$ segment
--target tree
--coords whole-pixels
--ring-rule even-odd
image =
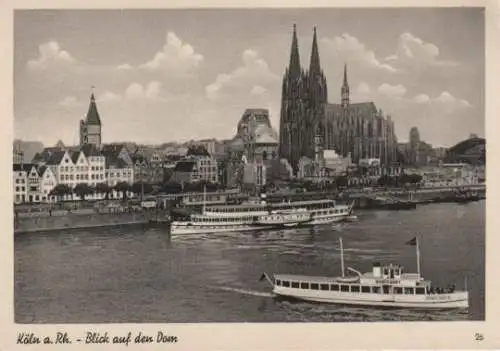
[[[121,181],[122,182],[118,182],[114,187],[114,190],[118,191],[116,192],[121,192],[123,195],[123,199],[126,200],[127,198],[127,191],[129,191],[131,187],[130,186],[127,182]]]
[[[81,200],[85,200],[85,196],[93,193],[95,191],[86,183],[78,183],[73,190],[75,194],[81,198]]]
[[[182,185],[178,183],[174,182],[165,182],[162,186],[162,192],[169,194],[174,194],[181,193],[182,191]]]
[[[63,196],[70,194],[72,194],[72,189],[66,184],[58,184],[53,188],[49,194],[51,196],[56,196],[58,200],[59,202]]]
[[[336,177],[335,181],[337,185],[337,187],[347,187],[348,185],[348,177],[344,175],[342,176],[340,176]]]
[[[112,189],[108,184],[104,183],[98,183],[95,188],[96,192],[103,194],[105,194],[105,198],[107,201],[109,197],[109,193],[113,190]]]

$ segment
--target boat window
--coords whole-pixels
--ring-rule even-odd
[[[358,292],[360,291],[360,287],[356,285],[352,285],[351,288],[351,292]]]
[[[323,290],[328,291],[329,289],[329,285],[327,284],[321,284],[320,286],[320,290]]]
[[[345,292],[349,292],[349,285],[341,285],[340,290],[340,291]]]
[[[279,286],[281,285],[281,280],[277,279],[279,280],[276,280],[276,285]]]
[[[373,286],[372,288],[372,292],[375,293],[380,293],[380,287],[378,286]]]
[[[338,291],[339,289],[339,285],[335,284],[331,284],[331,290],[334,291]]]
[[[309,283],[301,283],[300,286],[301,289],[309,289]]]
[[[383,272],[385,272],[382,274],[387,275],[388,275],[388,269],[386,268],[385,267]]]
[[[299,288],[299,283],[297,282],[292,282],[291,285],[292,288]]]
[[[404,289],[404,293],[407,294],[414,294],[414,289],[410,287],[409,288],[405,287]]]
[[[364,293],[370,293],[371,290],[369,286],[362,286],[361,288],[361,292]]]
[[[393,291],[395,295],[396,294],[401,294],[403,293],[403,289],[400,287],[394,287]]]
[[[312,283],[311,285],[311,289],[315,290],[319,290],[319,287],[317,283]]]
[[[290,286],[290,282],[288,281],[283,281],[282,283],[283,287],[289,287]]]
[[[417,287],[416,290],[416,294],[419,295],[424,295],[425,293],[425,288],[421,287]]]

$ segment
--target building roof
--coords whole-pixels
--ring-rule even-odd
[[[101,120],[96,106],[94,94],[92,92],[88,111],[86,117],[86,124],[89,125],[101,125]]]
[[[29,172],[33,166],[35,166],[34,164],[30,163],[24,163],[22,164],[16,163],[14,164],[13,165],[13,171],[18,172],[22,171],[27,172]]]
[[[74,164],[75,163],[77,162],[80,155],[80,152],[78,151],[74,151],[70,153],[70,156]]]
[[[193,168],[195,167],[196,163],[192,161],[178,161],[174,169],[174,171],[179,172],[192,172]]]
[[[58,151],[51,153],[46,163],[50,165],[59,165],[64,156],[66,152],[64,151]]]
[[[80,151],[84,153],[86,157],[93,156],[100,156],[100,152],[95,145],[91,144],[85,144],[81,146]]]
[[[350,103],[347,108],[353,114],[361,117],[362,118],[371,118],[374,116],[378,115],[378,112],[374,102],[361,102],[359,103]],[[331,112],[335,113],[340,112],[344,109],[340,104],[326,104],[326,111],[327,113]]]
[[[186,156],[204,156],[209,157],[210,155],[207,150],[203,145],[193,145],[188,148],[188,150]]]

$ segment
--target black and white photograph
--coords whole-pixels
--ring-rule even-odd
[[[73,344],[100,344],[107,338],[106,324],[208,325],[229,327],[244,323],[266,326],[326,323],[332,327],[385,322],[415,322],[414,326],[486,322],[486,7],[286,7],[119,8],[26,8],[12,10],[12,138],[7,141],[12,149],[11,196],[4,197],[11,213],[13,258],[11,315],[17,343],[33,343],[30,327],[89,325],[77,335],[67,335]],[[166,329],[151,335],[170,348],[180,340]],[[471,346],[489,337],[480,328],[469,331]]]

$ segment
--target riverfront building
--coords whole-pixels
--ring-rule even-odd
[[[283,78],[280,123],[280,130],[279,153],[281,158],[286,158],[297,173],[300,158],[304,156],[314,160],[314,139],[316,134],[323,135],[324,149],[335,149],[341,156],[346,157],[350,153],[354,163],[363,158],[380,158],[383,164],[390,164],[396,160],[397,142],[394,129],[394,123],[389,116],[384,116],[382,111],[377,108],[374,102],[366,102],[354,103],[350,102],[350,91],[347,75],[347,66],[344,67],[344,78],[340,93],[341,104],[332,104],[327,102],[327,82],[321,66],[317,40],[316,28],[314,29],[313,40],[309,69],[306,71],[301,67],[296,30],[294,24],[289,65],[286,69]]]

